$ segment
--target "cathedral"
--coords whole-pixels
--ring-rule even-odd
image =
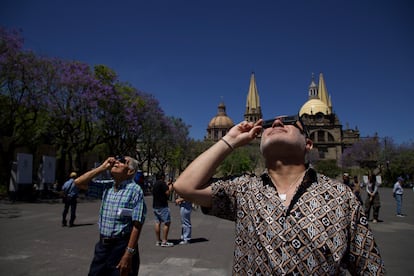
[[[318,83],[315,82],[313,75],[308,90],[308,99],[299,110],[298,113],[309,130],[310,136],[314,143],[314,147],[312,159],[317,160],[340,160],[343,151],[361,138],[358,129],[344,129],[338,117],[333,111],[330,95],[328,93],[326,85],[322,73],[320,73]],[[211,119],[208,125],[207,130],[206,140],[217,141],[227,133],[227,132],[234,124],[233,120],[227,116],[225,103],[221,102],[218,107],[218,112],[216,116]],[[252,73],[248,90],[244,118],[245,120],[254,122],[262,118],[262,112],[260,104],[260,100],[254,73]]]

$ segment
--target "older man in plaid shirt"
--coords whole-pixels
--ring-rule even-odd
[[[146,214],[146,208],[143,191],[140,186],[135,183],[133,179],[138,167],[138,161],[130,157],[109,157],[98,167],[89,171],[77,178],[74,182],[77,187],[81,189],[87,189],[90,182],[94,177],[106,170],[110,170],[114,183],[112,187],[104,191],[101,205],[99,221],[100,240],[96,243],[94,257],[90,267],[89,275],[138,275],[139,265],[138,240]]]

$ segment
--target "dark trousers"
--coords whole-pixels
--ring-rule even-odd
[[[373,218],[376,220],[378,220],[380,207],[380,202],[379,196],[378,192],[374,197],[371,198],[368,194],[365,203],[365,214],[367,217],[369,220],[371,207],[373,208]]]
[[[116,267],[124,254],[125,254],[129,239],[119,239],[119,240],[110,244],[105,245],[100,241],[96,244],[95,248],[94,257],[90,266],[89,276],[120,276],[120,271]],[[136,248],[136,254],[132,258],[132,269],[128,276],[137,276],[138,274],[140,262],[138,248]]]
[[[71,212],[70,214],[70,218],[69,225],[73,226],[76,216],[77,201],[76,197],[68,197],[64,199],[64,209],[62,215],[62,225],[66,225],[67,223],[67,219],[66,221],[67,214],[70,207]]]

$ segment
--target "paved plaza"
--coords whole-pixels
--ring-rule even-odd
[[[72,228],[61,227],[61,213],[64,206],[56,200],[33,203],[24,203],[20,202],[12,203],[5,201],[0,202],[0,275],[86,275],[93,255],[94,246],[98,238],[98,229],[97,222],[100,200],[89,200],[81,199],[78,208],[76,226]],[[155,236],[153,227],[152,196],[147,196],[146,201],[148,209],[148,215],[140,239],[140,248],[141,260],[140,275],[231,275],[234,234],[234,223],[225,220],[203,215],[199,209],[192,212],[193,235],[194,242],[188,245],[179,245],[169,248],[163,248],[155,246]],[[392,190],[388,188],[380,188],[382,206],[380,212],[380,218],[383,222],[371,225],[384,260],[388,275],[414,275],[414,266],[411,262],[414,248],[414,191],[405,188],[404,203],[404,211],[408,216],[404,218],[395,217],[395,202],[392,196]],[[174,203],[170,203],[173,221],[169,237],[171,241],[178,244],[181,230],[180,226],[179,209]]]

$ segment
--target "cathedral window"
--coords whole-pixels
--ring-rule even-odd
[[[323,131],[318,131],[318,135],[317,140],[319,142],[325,142],[325,132]]]

